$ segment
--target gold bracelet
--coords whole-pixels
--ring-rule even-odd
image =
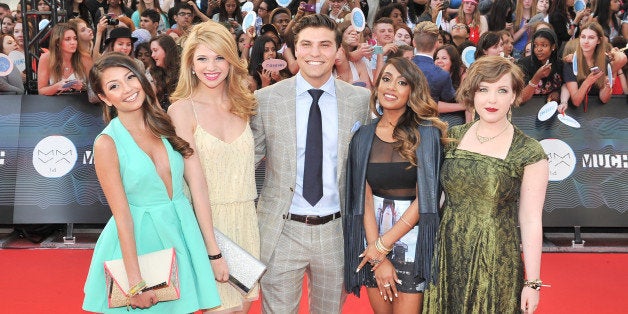
[[[377,251],[382,254],[386,255],[392,251],[392,248],[387,248],[384,244],[382,239],[381,236],[380,236],[375,243]]]
[[[132,287],[130,289],[128,293],[129,297],[131,297],[141,293],[141,290],[146,287],[147,283],[143,280],[142,280]]]
[[[413,228],[413,226],[402,216],[401,215],[400,220],[410,227],[411,228]]]

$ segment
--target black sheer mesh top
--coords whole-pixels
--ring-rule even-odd
[[[388,199],[405,200],[413,200],[416,196],[417,171],[416,166],[411,166],[411,163],[403,158],[398,152],[393,149],[393,143],[384,142],[375,134],[373,141],[366,174],[366,178],[372,190],[374,195]]]

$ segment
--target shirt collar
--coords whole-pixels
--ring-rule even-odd
[[[315,88],[305,80],[299,71],[296,75],[296,95],[298,96],[304,93],[308,92],[309,89]],[[329,94],[335,97],[336,96],[335,91],[335,80],[332,74],[330,77],[319,89],[323,90],[324,92]]]
[[[416,55],[419,56],[424,56],[429,58],[433,60],[433,56],[431,55],[426,54],[418,52]]]

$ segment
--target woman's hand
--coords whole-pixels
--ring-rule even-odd
[[[513,23],[507,23],[509,22],[505,23],[505,25],[504,29],[510,31],[514,30],[513,29]]]
[[[212,268],[216,281],[221,282],[227,282],[229,278],[229,271],[224,257],[222,257],[214,260],[210,260]]]
[[[134,309],[138,308],[142,309],[146,309],[149,308],[155,304],[159,301],[154,291],[150,290],[147,291],[140,294],[137,294],[130,299],[130,306]]]
[[[73,89],[77,91],[80,91],[84,89],[84,84],[82,80],[75,80],[74,84],[71,85],[70,89]]]
[[[557,108],[558,113],[560,114],[564,114],[565,110],[568,108],[568,103],[564,102],[566,103],[560,103]]]
[[[389,43],[384,46],[382,50],[383,50],[383,55],[387,55],[390,53],[392,53],[397,52],[398,48],[398,46],[394,43]]]
[[[356,270],[356,273],[365,266],[367,262],[371,264],[373,272],[377,269],[382,261],[386,259],[386,256],[378,251],[374,243],[367,246],[368,247],[357,257],[361,257],[362,259]]]
[[[249,42],[253,40],[256,36],[256,31],[255,26],[249,26],[249,28],[245,30],[245,35],[249,40]]]
[[[569,63],[573,62],[573,60],[574,54],[572,53],[573,54],[568,54],[563,57],[563,62]]]
[[[538,291],[529,287],[524,287],[521,293],[521,309],[522,313],[533,313],[537,309],[539,301],[540,291]]]
[[[97,33],[102,34],[105,32],[108,26],[107,20],[107,16],[106,15],[101,17],[97,25]]]
[[[364,57],[369,58],[372,56],[374,48],[370,45],[367,43],[360,43],[358,47],[359,54]]]
[[[583,19],[588,19],[591,13],[591,9],[589,8],[585,8],[585,9],[577,13],[576,12],[576,17],[574,18],[574,22],[575,24],[579,24],[582,22],[584,22]]]
[[[280,81],[284,78],[280,75],[279,71],[271,71],[270,74],[271,79],[278,83]]]
[[[384,258],[384,259],[379,265],[378,269],[374,271],[374,275],[380,292],[385,301],[393,302],[393,297],[398,297],[398,293],[396,285],[399,281],[394,267],[388,259]]]
[[[600,70],[594,72],[592,72],[585,78],[585,82],[587,82],[591,85],[595,84],[596,81],[600,78],[605,75],[605,72]]]
[[[261,87],[265,87],[270,85],[271,81],[271,72],[265,69],[262,69],[262,71],[257,73],[259,74],[261,79],[262,85]]]
[[[533,80],[537,81],[537,82],[542,79],[548,77],[551,72],[552,63],[547,63],[539,68],[536,72],[533,77]]]

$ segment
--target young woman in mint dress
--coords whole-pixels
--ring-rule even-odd
[[[210,223],[199,228],[195,215],[211,220],[211,213],[207,198],[201,197],[207,190],[201,173],[195,174],[184,168],[184,160],[194,153],[188,143],[176,135],[170,120],[160,107],[148,80],[137,68],[134,60],[119,53],[109,53],[96,63],[90,72],[90,84],[104,104],[104,118],[109,123],[94,142],[95,166],[98,178],[113,215],[103,230],[97,242],[84,289],[85,295],[83,309],[93,312],[121,313],[128,312],[126,307],[108,308],[103,262],[123,258],[130,287],[134,286],[143,280],[138,263],[138,255],[174,247],[178,269],[180,296],[178,300],[161,302],[152,290],[132,296],[129,305],[134,309],[143,309],[141,313],[190,313],[219,306],[220,302],[214,278],[224,281],[228,279],[227,267],[223,259],[209,260],[207,256],[220,254]],[[183,192],[184,174],[194,198],[194,210]]]

